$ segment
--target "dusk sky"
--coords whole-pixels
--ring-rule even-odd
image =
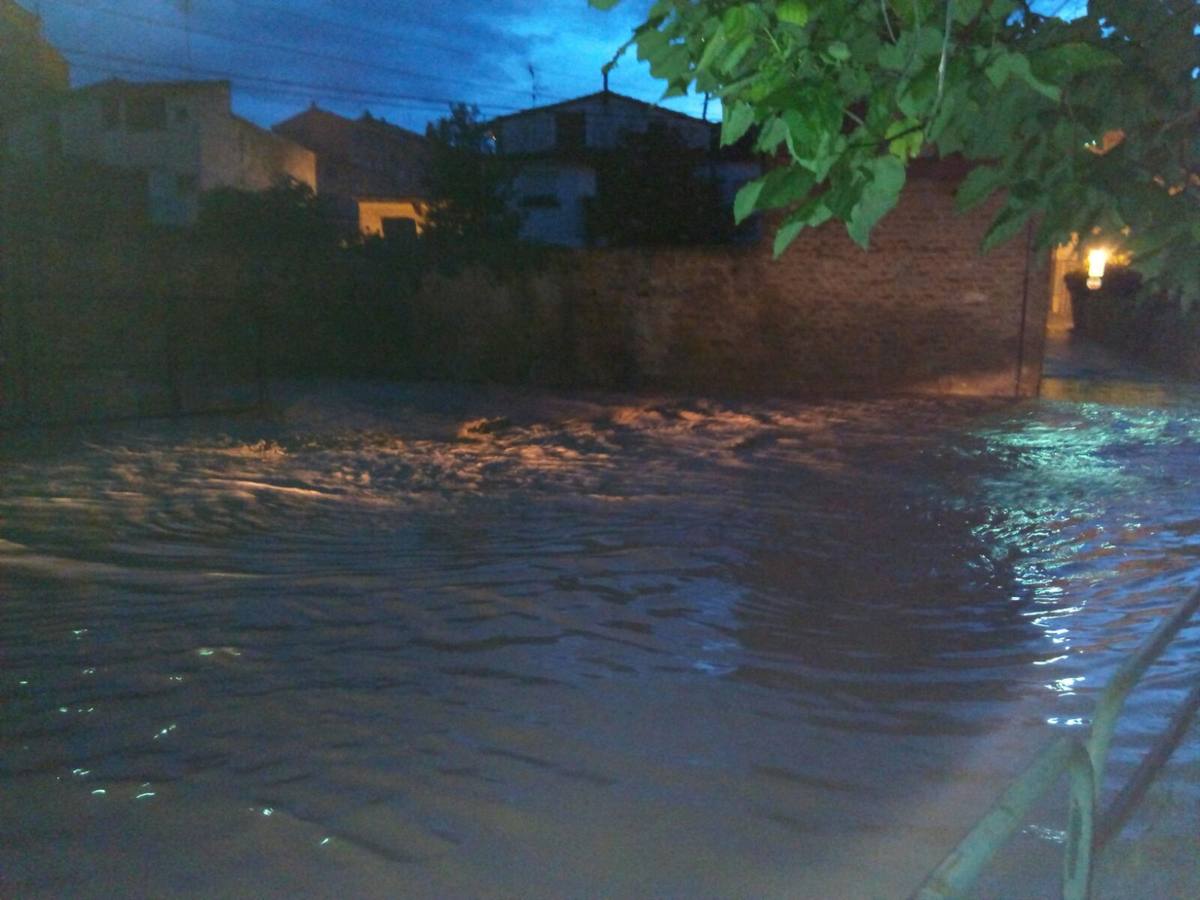
[[[235,111],[265,126],[288,117],[312,103],[355,117],[366,110],[417,131],[446,111],[450,101],[474,102],[489,116],[590,93],[602,88],[600,69],[642,19],[652,0],[627,0],[608,13],[590,8],[585,0],[19,0],[43,16],[47,36],[70,60],[75,85],[117,76],[131,80],[155,80],[228,78],[233,84]],[[658,102],[664,88],[630,52],[610,78],[611,89],[651,102]],[[1083,0],[1044,0],[1033,5],[1050,14],[1070,15],[1082,12]],[[703,111],[702,97],[674,98],[663,105],[696,115]],[[719,118],[719,104],[712,103],[708,117]]]
[[[268,126],[316,102],[323,107],[354,117],[365,110],[416,130],[445,112],[450,101],[477,103],[486,115],[496,115],[532,105],[550,103],[601,89],[600,68],[627,37],[650,0],[628,0],[610,13],[596,11],[580,0],[20,0],[43,16],[46,35],[70,60],[75,85],[115,76],[133,80],[227,78],[233,82],[235,112]],[[658,101],[663,89],[630,54],[610,79],[611,89],[649,101]],[[700,115],[702,98],[673,99],[666,106]],[[709,118],[720,115],[714,104]]]

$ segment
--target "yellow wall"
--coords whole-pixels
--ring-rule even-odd
[[[1077,243],[1073,242],[1067,245],[1059,245],[1053,252],[1051,270],[1051,289],[1050,328],[1059,330],[1072,327],[1073,319],[1070,295],[1067,289],[1064,278],[1068,272],[1079,269],[1082,265]]]
[[[360,200],[358,203],[360,232],[365,235],[383,236],[383,220],[389,218],[408,218],[415,222],[418,233],[423,229],[424,218],[418,201],[390,201]]]

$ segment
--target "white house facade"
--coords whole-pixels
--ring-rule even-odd
[[[618,150],[627,134],[645,133],[652,128],[670,130],[693,157],[693,165],[720,182],[722,196],[728,195],[730,205],[737,188],[760,172],[757,162],[741,161],[729,164],[715,155],[716,132],[714,124],[607,90],[552,105],[526,110],[495,119],[491,124],[498,154],[515,158],[520,162],[513,184],[514,202],[523,217],[521,238],[535,242],[580,247],[588,244],[587,207],[598,191],[597,158]]]

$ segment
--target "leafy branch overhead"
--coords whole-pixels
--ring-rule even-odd
[[[1200,6],[1192,0],[1090,0],[1085,14],[1070,21],[1037,13],[1038,4],[1005,0],[658,0],[611,64],[631,48],[667,86],[666,97],[704,91],[722,98],[722,142],[729,144],[752,132],[757,149],[786,163],[743,189],[734,208],[738,220],[761,210],[783,210],[775,248],[779,254],[804,229],[837,218],[864,248],[874,225],[895,205],[914,157],[960,155],[976,164],[958,193],[964,210],[998,196],[1001,205],[983,244],[989,249],[1035,223],[1037,246],[1047,248],[1077,236],[1122,246],[1146,276],[1190,299],[1200,296],[1200,81]],[[610,9],[622,0],[589,0],[597,8]]]

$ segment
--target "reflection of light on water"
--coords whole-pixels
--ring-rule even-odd
[[[1064,830],[1051,828],[1035,824],[1031,824],[1023,827],[1023,832],[1041,840],[1056,844],[1065,844],[1067,835]]]
[[[1059,694],[1071,696],[1075,694],[1074,686],[1086,680],[1086,676],[1078,676],[1074,677],[1065,677],[1057,679],[1051,683],[1046,685],[1047,688]]]

